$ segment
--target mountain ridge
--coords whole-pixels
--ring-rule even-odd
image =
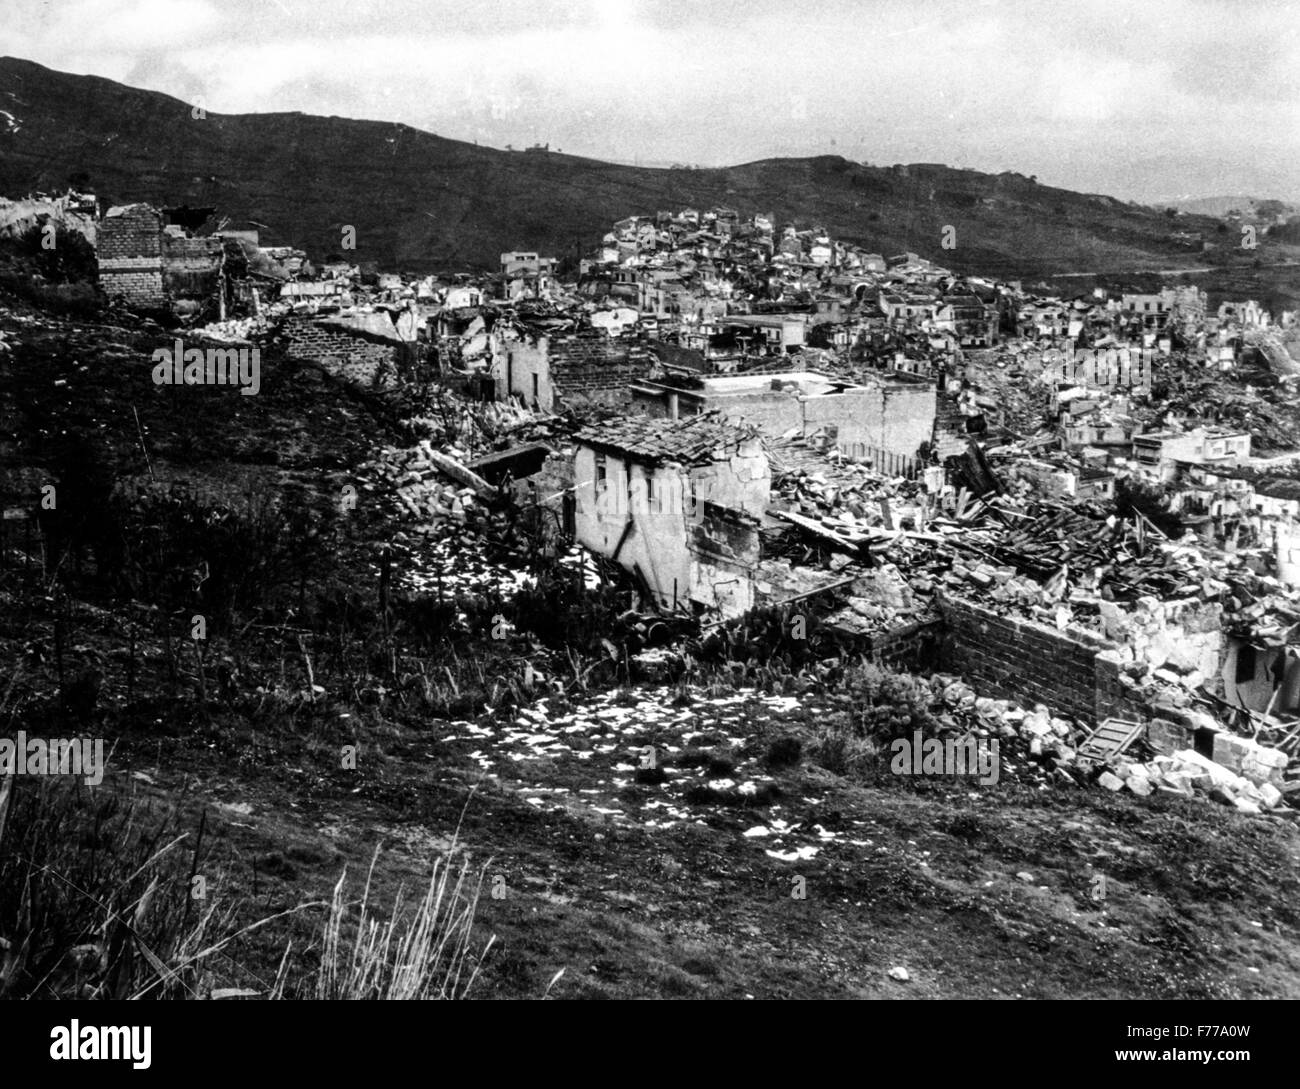
[[[1206,262],[1173,236],[1179,231],[1219,232],[1219,221],[1205,216],[1178,215],[1100,194],[1085,194],[1043,185],[1018,173],[987,174],[930,163],[872,167],[831,155],[769,159],[717,168],[636,167],[544,150],[502,151],[399,124],[292,112],[193,115],[191,103],[98,77],[64,73],[15,57],[0,60],[0,108],[14,117],[0,132],[0,193],[13,197],[75,185],[89,186],[107,201],[214,206],[233,220],[264,223],[263,243],[297,245],[317,257],[339,251],[346,226],[356,228],[355,260],[399,270],[495,269],[500,252],[529,248],[570,259],[596,245],[611,223],[628,215],[725,203],[745,215],[762,210],[801,227],[822,226],[834,236],[885,254],[913,250],[956,269],[1014,278],[1096,268],[1122,270]],[[944,227],[956,227],[956,249],[941,249]]]

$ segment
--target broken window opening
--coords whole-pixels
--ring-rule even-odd
[[[1254,679],[1256,672],[1256,650],[1251,644],[1244,644],[1237,649],[1235,683],[1239,684],[1248,683]]]

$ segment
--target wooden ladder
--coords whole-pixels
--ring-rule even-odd
[[[1143,731],[1144,723],[1117,718],[1106,718],[1094,732],[1087,737],[1078,750],[1076,757],[1080,760],[1102,762],[1119,755],[1124,752]]]

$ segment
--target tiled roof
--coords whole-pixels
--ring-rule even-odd
[[[574,436],[576,443],[627,455],[635,460],[656,461],[677,461],[687,464],[699,464],[712,460],[715,450],[732,448],[755,436],[756,431],[723,424],[715,412],[676,421],[637,417],[624,418],[586,427]]]

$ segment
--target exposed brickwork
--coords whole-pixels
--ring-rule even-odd
[[[916,623],[897,628],[869,637],[863,650],[875,663],[900,671],[924,674],[932,671],[937,665],[943,630],[943,620],[936,619]]]
[[[1058,631],[1038,623],[1000,615],[972,602],[945,595],[941,603],[945,629],[940,659],[943,670],[964,676],[983,695],[1046,705],[1054,711],[1094,725],[1110,715],[1148,720],[1152,711],[1131,698],[1119,679],[1119,665],[1099,656],[1111,646],[1103,640],[1084,633]]]
[[[646,345],[618,340],[601,335],[550,339],[548,343],[548,360],[551,381],[557,402],[569,403],[591,400],[607,403],[630,402],[629,386],[632,381],[646,377],[655,359]]]
[[[115,215],[107,217],[102,223],[97,243],[97,252],[100,259],[152,257],[157,262],[162,253],[162,215],[158,210],[145,205],[135,205]]]
[[[317,362],[330,373],[346,381],[368,388],[388,388],[396,382],[400,346],[369,340],[360,335],[324,325],[307,316],[294,315],[286,319],[277,336],[289,358]]]
[[[169,233],[164,228],[162,212],[143,204],[130,206],[104,219],[99,229],[96,248],[100,285],[107,297],[140,307],[164,307],[177,298],[214,299],[223,288],[222,271],[225,259],[221,239],[208,237],[192,238]]]
[[[162,271],[162,216],[157,210],[145,205],[136,205],[116,215],[105,218],[98,231],[97,246],[100,285],[107,297],[120,299],[130,305],[146,307],[159,307],[166,304]]]

